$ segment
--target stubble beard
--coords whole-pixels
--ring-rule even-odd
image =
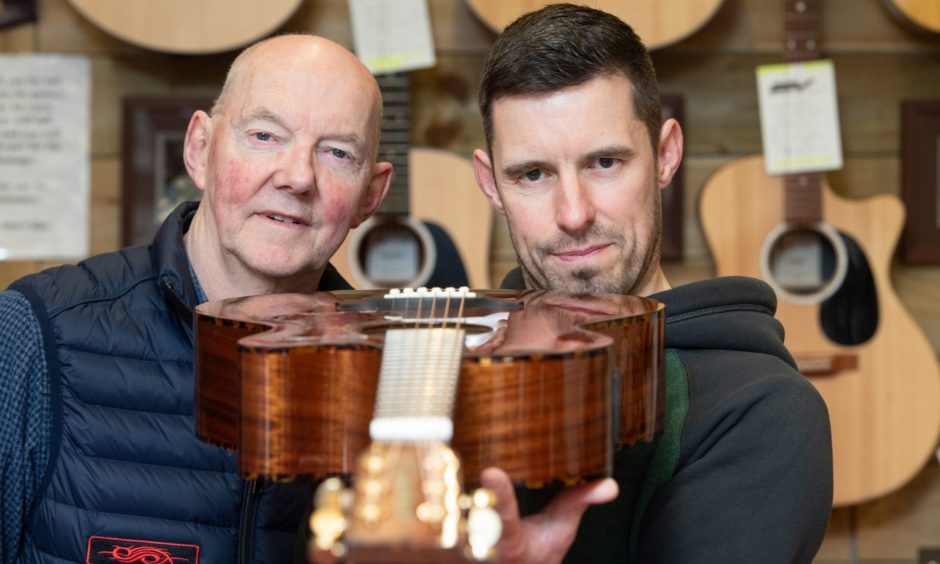
[[[595,267],[576,268],[572,270],[562,271],[537,267],[550,261],[553,253],[580,246],[591,241],[609,241],[624,253],[628,242],[625,233],[617,228],[594,225],[581,236],[573,236],[562,233],[545,243],[536,245],[532,252],[523,255],[518,250],[524,248],[509,225],[510,237],[519,258],[519,263],[527,288],[590,294],[631,294],[652,275],[659,260],[662,230],[661,195],[657,189],[651,218],[653,227],[650,234],[651,240],[646,252],[642,256],[636,255],[637,241],[632,241],[634,252],[621,257],[621,262],[609,271]]]

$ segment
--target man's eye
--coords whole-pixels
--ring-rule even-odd
[[[597,160],[599,168],[611,168],[615,162],[613,158],[606,157],[602,157]]]
[[[274,138],[271,133],[260,131],[253,134],[256,139],[265,142],[270,141]]]
[[[533,169],[533,170],[526,172],[524,175],[527,180],[533,182],[538,181],[542,176],[542,171],[538,169]]]
[[[338,158],[343,159],[347,158],[348,154],[346,151],[340,149],[334,148],[331,151],[332,155]]]

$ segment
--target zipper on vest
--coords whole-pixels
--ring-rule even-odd
[[[263,489],[260,479],[246,481],[243,493],[238,541],[238,564],[249,564],[252,562],[253,540],[258,501]]]

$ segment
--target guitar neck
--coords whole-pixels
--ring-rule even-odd
[[[787,62],[799,62],[813,60],[819,58],[819,43],[820,39],[819,22],[819,10],[820,0],[784,0],[784,57]]]
[[[409,187],[410,183],[409,168],[410,133],[410,79],[408,73],[394,73],[375,76],[382,94],[383,106],[383,118],[378,156],[379,160],[393,163],[394,173],[389,191],[379,209],[379,213],[409,216],[410,208],[410,200]]]
[[[820,55],[819,50],[820,35],[819,24],[819,14],[820,0],[784,0],[784,58],[787,62],[794,63],[818,59]],[[789,224],[806,224],[820,222],[822,218],[821,174],[817,173],[797,173],[784,175],[784,219]]]
[[[434,440],[449,443],[453,433],[452,418],[465,331],[459,328],[428,327],[390,330],[386,332],[384,349],[374,416],[370,426],[370,435],[374,441],[407,442]]]

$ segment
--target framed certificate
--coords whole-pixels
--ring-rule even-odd
[[[940,100],[902,101],[901,113],[902,117],[901,138],[902,198],[906,208],[906,220],[900,246],[901,259],[906,263],[927,265],[940,263]]]
[[[123,101],[123,245],[146,244],[150,242],[165,217],[181,202],[201,199],[201,192],[194,184],[187,173],[183,160],[183,146],[186,130],[192,114],[197,110],[209,111],[213,102],[210,97],[130,97]]]

